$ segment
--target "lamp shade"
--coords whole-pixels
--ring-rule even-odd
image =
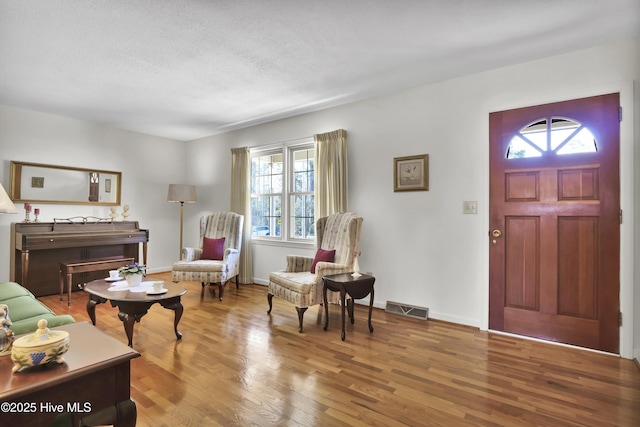
[[[168,189],[167,202],[173,202],[192,203],[197,201],[196,196],[196,187],[193,185],[170,184]]]
[[[9,197],[1,183],[0,185],[0,213],[17,213],[17,209]]]

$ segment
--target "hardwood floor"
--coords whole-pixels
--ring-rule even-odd
[[[311,307],[305,314],[305,333],[299,334],[295,307],[274,297],[271,317],[267,313],[266,286],[227,284],[222,303],[207,291],[202,298],[200,283],[181,282],[189,290],[183,298],[184,314],[179,326],[184,338],[177,342],[173,333],[173,312],[155,304],[135,327],[133,345],[143,356],[132,361],[132,396],[138,407],[138,426],[353,426],[366,425],[389,426],[640,426],[640,372],[634,362],[605,354],[525,340],[438,321],[420,321],[373,309],[373,335],[367,329],[367,307],[355,305],[355,325],[348,324],[346,342],[340,340],[340,307],[331,305],[329,331],[323,331],[320,306]],[[86,311],[87,294],[74,291],[70,308],[55,295],[40,299],[58,314],[70,313],[79,321],[90,321]],[[126,344],[126,337],[116,309],[107,303],[96,307],[97,327]],[[155,279],[170,280],[170,273],[151,275]]]

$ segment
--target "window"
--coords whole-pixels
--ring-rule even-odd
[[[585,126],[575,120],[559,117],[551,117],[539,120],[521,129],[511,140],[507,152],[507,159],[521,158],[540,157],[547,154],[558,155],[597,152],[597,145],[594,136]]]
[[[252,237],[258,237],[267,239],[295,241],[311,241],[315,238],[314,217],[314,172],[315,166],[313,141],[302,144],[286,146],[275,149],[254,150],[252,154],[251,177],[252,233]]]
[[[251,196],[252,218],[252,236],[272,236],[279,237],[281,234],[281,220],[282,204],[283,182],[283,153],[268,153],[252,156],[251,175]]]

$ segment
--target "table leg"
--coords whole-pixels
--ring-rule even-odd
[[[160,303],[166,309],[174,310],[175,314],[174,321],[174,333],[179,341],[182,337],[182,333],[178,329],[178,324],[182,316],[184,308],[179,298],[177,301],[170,301],[166,303]]]
[[[71,304],[71,300],[72,284],[72,275],[73,274],[69,273],[67,275],[67,284],[68,302],[68,306],[72,305]]]
[[[132,348],[132,343],[134,324],[136,320],[136,316],[131,314],[125,313],[121,311],[118,314],[119,319],[123,322],[123,324],[128,341],[128,346]]]
[[[327,288],[326,284],[324,285],[323,286],[323,300],[325,315],[324,331],[328,331],[328,315],[329,317],[328,309]]]
[[[355,320],[354,315],[354,300],[353,298],[349,298],[347,301],[347,308],[351,324],[354,324]]]
[[[95,327],[96,323],[95,306],[98,304],[104,303],[107,301],[104,299],[90,294],[89,297],[86,308],[87,308],[87,312],[93,324]]]
[[[137,409],[135,403],[130,399],[117,403],[117,410],[118,418],[114,426],[117,427],[135,427],[136,423],[137,415]]]
[[[64,273],[61,268],[59,271],[59,290],[60,294],[59,298],[61,302],[63,300],[64,288],[64,277],[65,277]]]
[[[131,399],[127,399],[96,413],[82,419],[80,422],[80,427],[90,427],[95,426],[112,425],[116,427],[136,427],[137,409],[135,404]]]
[[[369,314],[368,315],[368,322],[370,333],[372,333],[374,329],[373,328],[371,320],[372,316],[372,311],[374,300],[374,290],[372,287],[370,294]]]
[[[341,300],[341,310],[342,330],[341,337],[342,341],[344,341],[346,337],[345,326],[345,300],[346,292],[343,287],[340,292]]]

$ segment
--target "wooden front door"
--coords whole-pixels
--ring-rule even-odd
[[[490,284],[489,329],[513,333],[591,348],[619,354],[620,183],[619,171],[619,94],[612,94],[492,113],[490,117]]]

